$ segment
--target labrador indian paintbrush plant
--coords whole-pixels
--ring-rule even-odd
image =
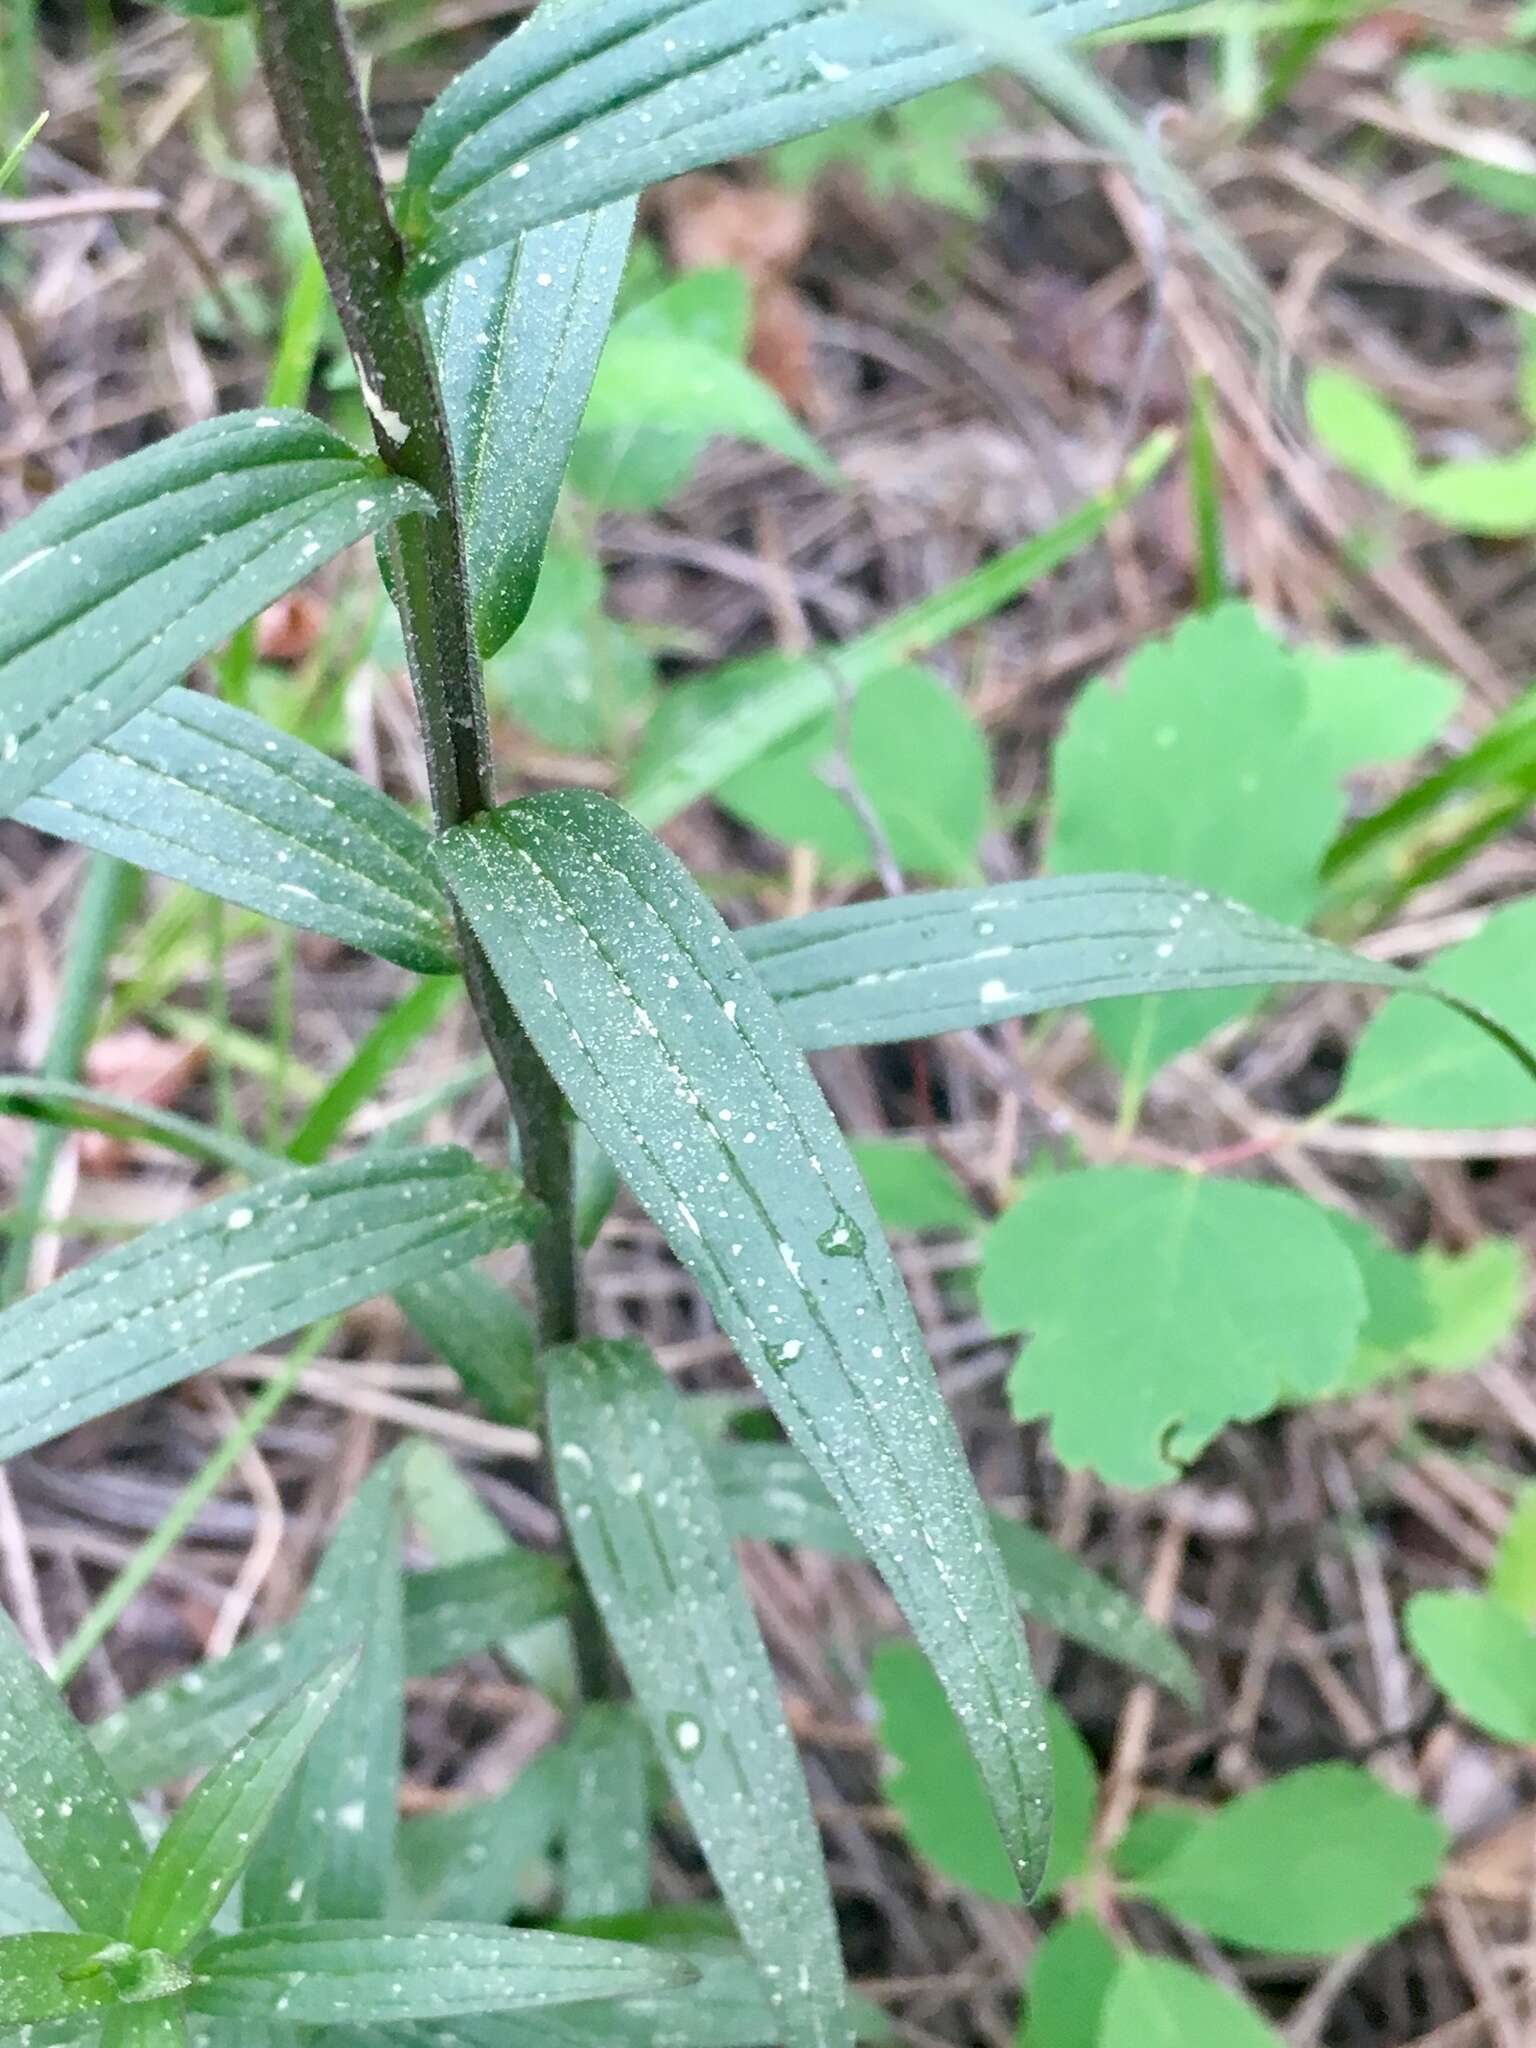
[[[393,198],[383,184],[336,0],[251,0],[260,63],[375,434],[364,454],[308,414],[276,406],[192,427],[62,489],[0,540],[0,809],[95,851],[99,915],[82,932],[84,989],[110,943],[121,875],[143,867],[425,976],[418,1027],[461,976],[518,1133],[519,1178],[450,1147],[384,1140],[341,1154],[334,1106],[285,1154],[82,1088],[62,1069],[5,1081],[5,1107],[46,1121],[126,1128],[199,1158],[229,1190],[88,1263],[0,1314],[0,1455],[12,1456],[218,1362],[391,1293],[500,1421],[540,1429],[569,1537],[568,1565],[509,1545],[442,1454],[409,1445],[382,1462],[348,1510],[297,1619],[82,1731],[10,1629],[0,1628],[1,2026],[41,2044],[324,2041],[507,2042],[849,2043],[865,2016],[848,1991],[810,1802],[731,1546],[736,1533],[779,1533],[758,1478],[723,1457],[644,1349],[584,1336],[573,1137],[578,1120],[657,1224],[738,1350],[801,1465],[803,1517],[878,1566],[946,1693],[1026,1896],[1046,1868],[1050,1806],[1049,1744],[1021,1633],[1020,1602],[1180,1689],[1188,1670],[1138,1612],[1079,1565],[983,1511],[870,1200],[803,1055],[984,1024],[1102,995],[1335,979],[1392,987],[1406,977],[1178,884],[1138,875],[1087,876],[859,905],[733,934],[651,828],[828,703],[825,669],[767,662],[720,729],[687,734],[626,806],[574,789],[498,803],[481,670],[527,618],[562,480],[613,311],[639,191],[676,173],[801,136],[973,74],[996,54],[1060,83],[1066,43],[1166,0],[1006,0],[960,35],[951,10],[760,0],[546,0],[426,110]],[[404,635],[432,806],[429,828],[334,759],[182,679],[254,615],[351,544],[373,536]],[[486,1808],[398,1822],[403,1682],[493,1643],[569,1714],[568,1738]],[[736,1932],[733,1942],[646,1918],[647,1736],[694,1831]],[[563,1926],[527,1926],[515,1872],[566,1829]],[[1052,560],[1031,543],[943,615],[953,632]],[[1153,477],[1169,450],[1153,442],[1078,526],[1080,540]],[[526,1245],[533,1319],[471,1262]],[[133,1794],[205,1770],[157,1840]],[[398,1528],[408,1507],[444,1560],[434,1572],[401,1572]],[[597,1786],[603,1823],[578,1853],[575,1816]],[[849,668],[898,658],[877,632]],[[616,1662],[630,1697],[604,1697]]]

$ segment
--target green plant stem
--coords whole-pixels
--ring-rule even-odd
[[[260,0],[257,18],[262,61],[286,150],[363,388],[379,454],[389,469],[418,483],[436,501],[438,512],[404,519],[391,528],[388,559],[419,708],[434,808],[444,830],[491,806],[494,800],[488,730],[457,517],[452,452],[433,360],[420,312],[401,290],[405,256],[390,213],[345,33],[334,0]]]
[[[335,0],[259,0],[257,19],[262,62],[287,153],[304,202],[317,249],[359,372],[379,454],[388,468],[422,485],[439,507],[436,515],[407,517],[390,530],[387,561],[417,701],[435,817],[440,831],[465,821],[494,804],[492,753],[464,560],[452,452],[436,371],[420,310],[402,289],[404,254],[387,202],[354,67]],[[530,1247],[540,1333],[547,1343],[567,1342],[577,1331],[579,1298],[573,1223],[570,1129],[563,1098],[507,1004],[471,936],[460,928],[467,985],[520,1133],[526,1182],[551,1219]]]
[[[1223,527],[1220,461],[1215,438],[1215,398],[1210,378],[1202,374],[1194,379],[1190,396],[1189,470],[1192,509],[1196,536],[1196,590],[1201,611],[1215,610],[1226,595],[1226,555]]]
[[[109,961],[120,932],[137,898],[139,870],[110,856],[96,855],[90,860],[70,942],[68,962],[48,1048],[40,1067],[45,1079],[77,1080],[100,1014]],[[13,1300],[24,1288],[33,1242],[46,1203],[48,1186],[65,1132],[40,1128],[18,1196],[15,1226],[0,1271],[0,1306]]]
[[[166,1515],[90,1609],[55,1659],[54,1678],[61,1688],[69,1684],[188,1529],[199,1512],[291,1394],[307,1364],[316,1356],[338,1325],[334,1317],[305,1333],[269,1381],[253,1396],[239,1420],[175,1500]]]

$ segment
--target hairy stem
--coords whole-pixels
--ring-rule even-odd
[[[466,573],[452,450],[436,370],[420,310],[401,290],[404,263],[336,0],[257,0],[261,59],[285,146],[360,378],[380,457],[391,470],[421,485],[435,499],[437,513],[404,518],[390,529],[387,558],[392,595],[400,614],[422,729],[432,803],[440,831],[465,821],[494,803],[492,755]],[[531,1248],[540,1334],[547,1343],[568,1341],[577,1332],[578,1292],[573,1222],[570,1129],[562,1096],[504,998],[472,935],[460,928],[467,987],[520,1132],[525,1180],[550,1217]]]

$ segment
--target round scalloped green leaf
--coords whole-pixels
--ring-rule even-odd
[[[1283,2048],[1282,2037],[1227,1987],[1184,1963],[1127,1951],[1107,1990],[1094,2048]]]
[[[1434,1881],[1450,1840],[1444,1824],[1424,1806],[1389,1789],[1362,1767],[1336,1761],[1301,1769],[1234,1799],[1194,1827],[1166,1858],[1143,1876],[1137,1890],[1165,1910],[1226,1942],[1270,1952],[1290,1954],[1330,1953],[1384,1938],[1419,1914],[1422,1894]]]
[[[1434,1681],[1468,1720],[1502,1741],[1536,1746],[1536,1636],[1530,1622],[1500,1600],[1466,1592],[1430,1592],[1413,1595],[1405,1610],[1405,1630],[1413,1650]]]
[[[1096,1917],[1085,1913],[1057,1921],[1041,1943],[1034,1956],[1028,1981],[1026,2017],[1019,2032],[1018,2048],[1100,2048],[1100,2031],[1104,2008],[1121,1957]]]
[[[1388,1001],[1362,1034],[1333,1107],[1337,1112],[1411,1126],[1465,1128],[1536,1123],[1536,1082],[1501,1045],[1454,1011],[1393,999]],[[1536,902],[1522,901],[1497,909],[1475,936],[1437,956],[1431,969],[1436,986],[1480,1006],[1519,1037],[1536,1035]]]
[[[1329,746],[1315,725],[1299,662],[1245,604],[1230,603],[1137,650],[1118,681],[1096,680],[1078,696],[1053,756],[1054,826],[1049,864],[1063,875],[1124,868],[1175,876],[1279,919],[1304,924],[1317,901],[1317,870],[1342,818],[1343,794]],[[1144,1076],[1257,1004],[1258,993],[1157,996],[1095,1010],[1095,1030],[1121,1065]]]
[[[1324,1394],[1339,1381],[1354,1353],[1367,1306],[1357,1263],[1324,1215],[1311,1203],[1284,1190],[1190,1174],[1108,1167],[1059,1177],[1031,1188],[994,1226],[986,1241],[981,1278],[982,1304],[995,1329],[1032,1333],[1009,1382],[1014,1411],[1021,1419],[1048,1418],[1054,1450],[1068,1466],[1093,1468],[1110,1484],[1133,1487],[1165,1483],[1230,1421],[1257,1418],[1284,1400]]]

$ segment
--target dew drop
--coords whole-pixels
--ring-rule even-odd
[[[857,1257],[862,1255],[867,1247],[863,1231],[851,1216],[840,1210],[834,1223],[817,1238],[817,1247],[825,1255],[831,1257]]]
[[[690,1714],[679,1712],[668,1713],[666,1724],[669,1741],[676,1755],[686,1760],[693,1760],[704,1746],[705,1732],[699,1721]]]

